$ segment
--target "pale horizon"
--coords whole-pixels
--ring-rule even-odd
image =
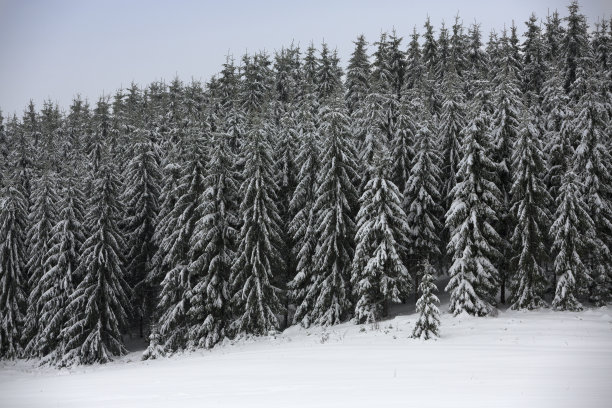
[[[400,36],[404,37],[403,50],[407,48],[408,38],[414,26],[422,34],[424,21],[429,16],[437,34],[442,21],[451,27],[457,12],[467,28],[474,21],[480,23],[485,43],[492,28],[499,32],[514,21],[521,33],[532,11],[541,20],[556,9],[564,17],[570,1],[518,1],[501,3],[481,1],[454,2],[449,0],[422,3],[392,0],[376,1],[349,1],[294,3],[269,1],[265,4],[239,1],[230,3],[183,1],[168,3],[160,1],[136,1],[124,2],[112,0],[99,3],[70,0],[58,1],[33,1],[0,0],[0,108],[6,118],[16,113],[19,118],[31,99],[39,110],[46,99],[58,104],[61,110],[67,110],[73,98],[79,94],[93,105],[102,94],[112,96],[119,88],[127,88],[133,82],[142,87],[156,80],[170,81],[176,76],[186,83],[194,79],[204,82],[219,71],[227,55],[233,55],[237,62],[244,53],[265,50],[270,53],[294,42],[304,48],[312,41],[318,47],[324,39],[332,49],[337,48],[344,67],[353,47],[353,41],[363,33],[370,44],[377,40],[381,32],[395,28]],[[612,16],[612,2],[592,0],[580,2],[581,10],[587,17],[592,29],[598,18]]]

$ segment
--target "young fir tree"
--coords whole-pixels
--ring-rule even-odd
[[[574,123],[574,132],[580,136],[580,142],[576,151],[575,171],[578,175],[583,189],[583,197],[594,225],[596,249],[591,252],[586,261],[586,265],[593,280],[590,290],[591,301],[598,305],[605,305],[610,293],[610,284],[608,275],[612,269],[612,259],[610,254],[612,246],[612,156],[604,141],[606,132],[610,129],[608,113],[598,94],[597,89],[602,85],[595,74],[587,79],[587,90],[580,99],[577,109],[577,117]]]
[[[337,101],[332,107],[326,107],[323,112],[322,134],[323,138],[321,168],[317,177],[317,186],[316,199],[313,210],[314,218],[314,230],[317,242],[315,255],[312,282],[301,304],[297,307],[295,320],[307,327],[311,324],[330,325],[336,324],[346,318],[351,308],[349,283],[351,262],[353,257],[355,224],[354,217],[358,201],[355,183],[357,176],[355,160],[355,153],[351,144],[347,116]]]
[[[159,314],[158,329],[166,350],[173,351],[183,349],[187,346],[190,323],[189,315],[190,299],[189,292],[192,287],[190,282],[189,269],[190,260],[189,256],[190,244],[195,226],[200,218],[199,207],[205,188],[206,167],[205,163],[206,159],[204,138],[192,129],[188,135],[189,139],[186,143],[186,161],[180,170],[180,177],[177,181],[175,191],[166,196],[167,200],[177,199],[174,205],[160,226],[165,234],[159,244],[156,262],[157,273],[164,274],[155,279],[161,278],[159,300],[157,309]]]
[[[25,288],[26,284],[25,271],[25,262],[26,252],[25,241],[27,218],[26,200],[19,187],[9,186],[2,188],[0,196],[0,359],[13,359],[21,357],[22,351],[21,342],[26,303]]]
[[[151,295],[152,290],[145,280],[152,266],[151,262],[156,250],[154,238],[155,224],[159,208],[158,200],[160,193],[161,174],[159,169],[160,160],[157,146],[153,140],[146,140],[142,134],[141,139],[133,144],[134,153],[126,168],[125,175],[125,190],[122,198],[125,205],[126,217],[123,228],[127,245],[126,258],[127,265],[126,272],[126,280],[134,290],[134,295],[132,302],[134,317],[138,323],[140,336],[144,337],[144,329],[150,318],[154,304],[154,299]]]
[[[125,279],[124,258],[122,252],[125,245],[117,224],[121,212],[118,201],[120,183],[113,167],[108,164],[103,164],[94,181],[94,195],[91,199],[89,212],[86,218],[88,236],[83,244],[81,260],[76,274],[84,277],[70,297],[66,311],[70,317],[60,335],[65,339],[64,351],[60,365],[104,363],[112,360],[112,356],[125,354],[126,350],[121,337],[131,311],[129,302],[131,291]]]
[[[431,119],[425,113],[417,133],[416,155],[413,160],[409,178],[406,183],[403,195],[409,229],[408,238],[408,253],[412,264],[419,265],[425,259],[432,259],[440,254],[440,236],[442,229],[441,221],[443,212],[439,190],[441,173],[439,165],[440,159],[435,146],[435,137],[431,129]],[[418,288],[420,267],[413,268],[415,296]]]
[[[167,356],[163,347],[160,343],[160,336],[156,328],[152,326],[149,336],[149,345],[145,351],[144,351],[142,356],[142,360],[152,360],[161,358]]]
[[[200,217],[196,222],[190,242],[189,256],[191,260],[189,267],[190,280],[193,287],[190,292],[190,307],[189,312],[191,323],[189,330],[189,342],[191,346],[210,348],[225,338],[227,325],[231,318],[229,281],[231,272],[232,263],[236,256],[236,243],[239,221],[237,213],[238,189],[234,167],[234,158],[231,153],[227,133],[218,133],[213,138],[214,145],[208,165],[204,182],[205,189],[198,210]]]
[[[62,337],[62,330],[70,317],[67,308],[72,293],[79,282],[79,278],[76,274],[81,257],[81,248],[84,241],[84,228],[83,195],[73,176],[68,176],[63,179],[65,186],[59,206],[60,210],[58,221],[53,227],[50,248],[46,257],[45,272],[40,281],[41,293],[40,301],[42,305],[40,321],[41,332],[38,338],[38,342],[33,353],[45,355],[43,361],[54,363],[60,360],[64,352],[64,346],[69,339]]]
[[[549,205],[550,197],[543,180],[546,166],[541,148],[540,131],[536,124],[536,118],[532,116],[524,121],[520,134],[513,147],[513,183],[511,191],[512,201],[511,212],[516,222],[511,240],[516,256],[512,259],[514,275],[511,279],[512,287],[512,309],[533,309],[545,306],[544,300],[545,278],[543,267],[547,260],[546,239],[550,221]]]
[[[292,235],[294,243],[294,255],[296,259],[296,273],[289,285],[289,297],[298,308],[294,316],[294,323],[299,322],[304,313],[308,311],[313,306],[305,300],[313,282],[316,244],[314,204],[316,200],[317,184],[317,176],[321,163],[318,134],[314,124],[314,120],[307,107],[301,109],[299,137],[301,143],[296,163],[299,167],[298,183],[290,204],[291,210],[295,215],[289,226],[289,231]]]
[[[439,328],[440,324],[439,311],[437,305],[440,301],[434,293],[438,290],[433,277],[435,270],[426,258],[420,265],[421,273],[423,277],[419,287],[420,292],[422,293],[421,297],[417,300],[416,310],[419,315],[418,319],[412,334],[412,337],[424,340],[428,340],[439,336]]]
[[[447,248],[454,258],[449,271],[451,278],[445,290],[451,293],[449,309],[455,315],[465,312],[474,315],[483,316],[494,312],[495,295],[498,289],[498,272],[493,263],[500,256],[499,247],[501,240],[493,225],[497,219],[496,214],[501,205],[501,193],[495,182],[497,167],[490,156],[492,148],[487,137],[487,121],[485,107],[480,100],[481,107],[465,130],[462,158],[458,170],[458,182],[451,193],[455,199],[446,215],[446,225],[452,234]]]
[[[52,236],[52,230],[58,218],[57,209],[57,202],[59,197],[56,190],[56,180],[55,175],[46,173],[36,182],[33,191],[33,204],[29,217],[30,228],[29,226],[26,246],[29,251],[29,257],[26,267],[28,275],[28,283],[29,291],[27,312],[23,335],[24,349],[26,356],[33,357],[42,357],[43,353],[38,347],[43,328],[39,322],[42,308],[45,304],[40,301],[44,291],[40,281],[46,271],[45,267]]]
[[[355,309],[355,318],[357,323],[373,323],[388,315],[389,302],[399,302],[409,283],[409,276],[403,260],[408,240],[408,227],[406,215],[402,208],[402,196],[399,190],[388,177],[388,163],[384,158],[387,153],[383,150],[378,153],[373,177],[369,180],[360,199],[360,208],[357,219],[356,247],[352,267],[351,283],[356,300]]]
[[[550,231],[553,242],[552,250],[555,255],[554,267],[557,278],[556,292],[552,303],[553,309],[577,311],[582,309],[582,305],[577,298],[587,292],[587,287],[591,280],[583,260],[585,252],[594,247],[594,223],[588,212],[588,208],[581,193],[581,186],[573,170],[569,169],[564,176],[557,201],[557,208]]]
[[[265,124],[255,124],[244,150],[245,167],[243,175],[244,179],[240,192],[243,198],[240,210],[242,225],[239,236],[238,256],[235,261],[230,278],[236,317],[230,326],[233,333],[244,334],[264,335],[278,328],[277,314],[282,309],[278,296],[279,290],[273,284],[274,277],[283,267],[282,257],[279,251],[280,241],[280,219],[276,203],[277,184],[274,178],[271,145]]]

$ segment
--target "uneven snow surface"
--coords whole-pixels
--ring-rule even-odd
[[[573,407],[612,407],[612,308],[604,307],[577,313],[555,312],[547,310],[532,312],[505,311],[491,318],[453,317],[446,313],[442,313],[442,339],[426,342],[409,338],[417,316],[410,310],[395,309],[396,316],[376,326],[347,323],[324,330],[320,328],[302,329],[294,326],[278,336],[239,341],[219,346],[212,351],[199,351],[161,360],[143,362],[139,360],[142,351],[134,352],[111,364],[60,370],[36,367],[36,362],[0,362],[0,408],[34,407],[131,407],[268,407],[386,407],[539,407]]]

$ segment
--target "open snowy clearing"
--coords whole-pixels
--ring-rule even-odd
[[[612,307],[604,307],[577,313],[556,312],[545,310],[534,312],[503,311],[495,318],[452,317],[447,313],[442,314],[442,339],[426,342],[409,338],[417,316],[408,309],[394,311],[397,316],[381,323],[377,327],[347,323],[324,330],[320,328],[305,329],[293,327],[278,336],[247,340],[222,345],[211,351],[200,351],[166,359],[142,362],[138,351],[108,365],[60,370],[36,367],[34,362],[5,362],[0,365],[0,407],[31,407],[333,407],[531,407],[609,407],[612,400]]]

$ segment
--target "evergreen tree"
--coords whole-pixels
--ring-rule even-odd
[[[6,184],[5,179],[8,178],[8,174],[6,174],[8,170],[9,150],[8,140],[5,127],[4,118],[0,109],[0,189]]]
[[[358,199],[355,184],[357,176],[354,151],[349,137],[347,117],[337,102],[333,106],[324,110],[322,119],[323,153],[321,167],[317,179],[316,201],[313,210],[315,221],[315,234],[317,240],[313,281],[302,303],[296,308],[295,321],[307,326],[311,324],[330,325],[341,322],[351,310],[350,291],[348,284],[354,249],[353,241],[355,228],[354,217]]]
[[[278,248],[282,255],[285,268],[275,278],[274,284],[280,288],[285,289],[288,283],[295,275],[295,259],[291,251],[293,247],[292,236],[288,228],[294,214],[290,208],[290,204],[297,182],[298,169],[295,159],[297,153],[298,143],[297,114],[293,107],[289,107],[282,116],[279,123],[276,127],[277,133],[275,137],[276,141],[274,158],[275,156],[278,189],[277,193],[278,211],[281,221],[280,226],[281,244]],[[284,290],[281,299],[285,305],[285,310],[288,311],[288,304],[289,300]],[[285,314],[284,326],[288,325],[288,315]]]
[[[544,41],[545,55],[545,60],[550,66],[557,67],[560,63],[562,57],[563,49],[562,43],[565,34],[561,19],[556,9],[551,15],[548,15],[545,25]]]
[[[244,181],[240,192],[243,199],[240,209],[242,224],[239,236],[238,256],[234,264],[230,281],[233,292],[236,319],[231,323],[231,328],[235,333],[244,334],[264,335],[278,327],[277,313],[281,310],[278,294],[279,290],[273,284],[274,276],[282,269],[282,258],[279,252],[280,240],[280,219],[276,203],[276,193],[278,188],[273,175],[273,166],[269,136],[264,124],[257,124],[250,134],[245,149]]]
[[[408,95],[400,101],[397,117],[394,122],[392,129],[393,134],[390,142],[391,168],[390,178],[398,188],[403,189],[408,180],[413,159],[415,154],[414,149],[416,128],[415,119],[415,113],[421,108],[419,100],[408,101]]]
[[[122,329],[125,329],[130,311],[129,297],[131,291],[125,280],[124,261],[122,251],[125,245],[117,224],[120,211],[118,200],[119,181],[115,171],[111,165],[104,164],[99,170],[94,183],[95,194],[92,198],[86,219],[88,235],[82,247],[81,262],[75,274],[84,277],[70,297],[66,312],[70,316],[60,335],[65,339],[65,351],[60,361],[62,365],[104,363],[110,361],[114,355],[121,355],[127,353],[121,338]]]
[[[501,193],[495,182],[497,167],[491,158],[491,147],[486,132],[487,114],[480,100],[480,110],[472,120],[465,131],[462,157],[458,170],[459,181],[451,192],[454,198],[452,205],[446,215],[446,225],[452,234],[447,248],[454,258],[449,271],[451,278],[446,288],[451,294],[449,310],[455,315],[465,312],[474,315],[482,316],[492,313],[494,309],[494,297],[498,289],[498,271],[493,264],[500,255],[499,248],[501,238],[492,225],[497,221],[496,215],[501,205]]]
[[[144,334],[144,325],[148,322],[154,305],[150,296],[151,290],[144,280],[150,271],[152,259],[156,251],[154,239],[155,224],[159,207],[158,200],[160,193],[161,174],[159,168],[160,161],[157,146],[153,140],[147,140],[141,135],[142,139],[133,145],[134,154],[127,166],[125,174],[125,183],[126,187],[122,198],[126,208],[126,218],[124,222],[124,229],[127,246],[126,261],[126,280],[134,290],[133,307],[134,315],[139,325],[139,331],[141,338]]]
[[[443,210],[441,206],[441,197],[439,191],[441,171],[439,165],[440,159],[435,146],[435,137],[431,129],[431,120],[424,115],[426,119],[422,120],[417,135],[416,155],[413,160],[409,178],[406,183],[404,193],[404,206],[406,210],[409,229],[408,240],[409,244],[408,251],[411,261],[418,266],[424,259],[432,259],[440,254],[440,236],[442,229],[442,222]],[[415,293],[418,288],[419,276],[419,267],[414,268],[414,285]]]
[[[327,44],[323,42],[318,63],[318,68],[316,72],[317,81],[316,83],[318,96],[320,101],[324,101],[336,96],[341,91],[342,87],[341,77],[339,75],[337,64],[333,52],[331,55]]]
[[[189,312],[191,323],[189,330],[189,343],[194,346],[211,348],[225,337],[227,325],[231,317],[229,281],[233,259],[236,255],[236,243],[238,224],[237,210],[238,188],[233,167],[233,157],[230,150],[226,134],[216,134],[213,139],[215,148],[211,152],[211,156],[204,181],[204,192],[197,211],[201,216],[196,222],[190,244],[189,256],[191,260],[189,267],[190,281],[193,286],[189,299],[190,307]]]
[[[594,233],[594,223],[588,212],[588,208],[583,198],[580,185],[574,172],[570,169],[564,176],[557,202],[557,208],[550,231],[553,241],[552,249],[555,255],[554,267],[557,278],[556,290],[552,306],[557,310],[570,310],[574,311],[581,310],[582,306],[577,298],[587,292],[587,287],[590,282],[588,271],[583,261],[585,252],[590,248],[594,247],[593,243]]]
[[[420,265],[423,278],[418,288],[422,294],[417,303],[416,310],[419,315],[417,322],[413,331],[412,337],[428,340],[439,336],[439,329],[440,323],[438,307],[436,305],[440,301],[433,292],[438,291],[433,279],[434,269],[426,258]]]
[[[422,59],[425,66],[426,71],[435,72],[437,64],[438,48],[438,44],[434,36],[434,30],[429,18],[428,16],[424,25],[425,31],[424,36],[423,34],[424,40],[422,50]]]
[[[370,64],[368,59],[367,50],[368,43],[366,41],[364,36],[360,35],[354,43],[355,48],[349,61],[346,78],[346,89],[345,100],[349,115],[353,115],[353,112],[359,110],[362,106],[369,91],[370,68]]]
[[[149,345],[142,355],[142,360],[151,360],[158,359],[166,356],[166,354],[163,347],[160,343],[160,336],[156,329],[153,327],[149,336]]]
[[[387,164],[383,158],[386,152],[382,151],[377,158],[378,163],[374,175],[368,182],[360,199],[360,208],[357,218],[356,248],[353,261],[351,282],[356,300],[355,309],[356,322],[361,323],[375,322],[388,315],[388,302],[400,302],[400,296],[406,289],[409,283],[408,272],[402,261],[408,240],[408,226],[406,216],[402,208],[402,196],[399,190],[387,176]]]
[[[419,35],[415,27],[411,36],[411,40],[409,44],[408,51],[406,57],[406,77],[404,82],[406,90],[410,90],[418,86],[421,82],[423,78],[423,66],[421,48],[419,42]]]
[[[513,178],[511,160],[512,162],[512,148],[518,137],[520,124],[519,119],[523,109],[520,92],[514,52],[504,33],[502,40],[502,53],[501,66],[495,79],[497,84],[493,95],[496,105],[491,124],[491,134],[493,145],[493,159],[497,165],[497,178],[501,192],[501,207],[497,215],[498,221],[494,227],[503,239],[502,246],[503,255],[498,265],[501,287],[500,291],[501,297],[501,303],[505,303],[505,295],[507,276],[506,271],[510,268],[507,259],[511,258],[508,242],[512,233],[510,225],[512,224],[510,213],[511,198],[510,193]]]
[[[521,77],[523,93],[527,95],[527,104],[530,105],[538,102],[547,73],[544,58],[544,45],[542,41],[542,35],[540,26],[537,21],[535,14],[532,14],[526,23],[527,31],[525,34],[526,39],[522,45],[523,54],[523,58],[522,62],[523,68]]]
[[[83,198],[82,193],[73,176],[68,176],[63,179],[66,185],[59,206],[60,210],[58,221],[53,227],[50,248],[47,254],[44,267],[45,273],[40,280],[41,296],[39,301],[42,306],[40,320],[41,331],[37,339],[37,343],[32,351],[33,355],[44,355],[44,361],[57,362],[61,359],[64,352],[64,346],[70,339],[62,337],[62,330],[71,315],[67,311],[68,304],[74,290],[82,278],[77,273],[81,257],[81,248],[84,241],[84,227]]]
[[[513,152],[513,183],[511,191],[512,201],[511,211],[516,222],[511,239],[516,255],[513,260],[514,274],[511,280],[512,284],[512,309],[533,309],[545,306],[543,298],[545,281],[543,267],[547,259],[545,244],[550,221],[550,214],[548,210],[550,197],[543,181],[543,175],[546,168],[540,141],[539,129],[536,124],[536,118],[532,116],[525,120],[519,136],[514,145]]]
[[[29,257],[26,267],[28,275],[28,283],[29,291],[27,312],[23,335],[24,349],[26,355],[32,357],[42,357],[42,350],[37,348],[43,329],[39,321],[44,303],[40,302],[43,294],[43,288],[41,284],[41,279],[46,272],[45,265],[47,261],[48,252],[51,246],[52,230],[58,219],[57,205],[58,197],[55,176],[50,174],[45,174],[36,182],[33,192],[33,204],[29,217],[29,226],[26,245],[29,250]]]
[[[188,340],[190,299],[190,291],[193,287],[190,281],[189,266],[191,260],[189,256],[190,244],[196,223],[201,217],[199,211],[202,195],[205,190],[206,167],[205,162],[206,156],[203,136],[195,133],[193,128],[193,133],[189,132],[186,144],[186,161],[180,170],[180,178],[177,180],[175,190],[163,198],[169,201],[176,200],[170,211],[160,221],[159,232],[166,232],[159,244],[158,254],[156,254],[156,276],[152,276],[153,281],[161,278],[159,300],[157,308],[159,313],[158,328],[166,350],[175,351],[185,348]],[[167,201],[163,206],[170,205]]]
[[[14,359],[20,357],[22,353],[21,340],[25,314],[26,300],[25,285],[26,287],[25,266],[26,249],[25,241],[27,217],[26,200],[18,186],[5,186],[0,195],[0,358],[7,359]]]
[[[451,72],[445,78],[443,87],[446,91],[444,94],[444,99],[438,132],[440,139],[439,146],[441,147],[442,161],[441,167],[442,173],[442,177],[441,196],[445,203],[444,208],[447,212],[453,199],[451,192],[457,182],[457,176],[458,168],[461,157],[461,133],[466,125],[464,99],[460,88],[459,77]]]
[[[587,258],[586,263],[590,275],[594,280],[591,286],[591,300],[600,306],[605,303],[610,293],[609,278],[608,274],[612,271],[612,261],[610,252],[612,247],[612,156],[608,147],[603,141],[609,125],[608,113],[599,97],[597,89],[601,84],[594,75],[587,78],[587,90],[581,98],[577,107],[578,114],[574,124],[574,132],[580,136],[580,143],[576,151],[575,171],[578,175],[583,189],[583,198],[593,222],[595,233],[594,239],[596,247]]]
[[[294,314],[294,323],[298,322],[303,312],[307,311],[312,306],[305,300],[313,282],[316,245],[314,204],[316,200],[317,184],[317,175],[321,165],[320,160],[319,141],[313,118],[307,109],[301,109],[299,131],[301,143],[296,163],[299,167],[298,182],[290,204],[291,212],[295,214],[289,226],[289,231],[292,235],[294,246],[294,255],[296,259],[296,274],[288,285],[289,289],[288,297],[298,306],[299,311]]]
[[[563,72],[564,84],[564,88],[568,93],[577,76],[577,71],[586,52],[589,46],[586,18],[580,11],[578,2],[573,0],[568,7],[570,15],[565,18],[567,25],[565,35],[562,41],[563,59],[563,64],[561,68]]]

